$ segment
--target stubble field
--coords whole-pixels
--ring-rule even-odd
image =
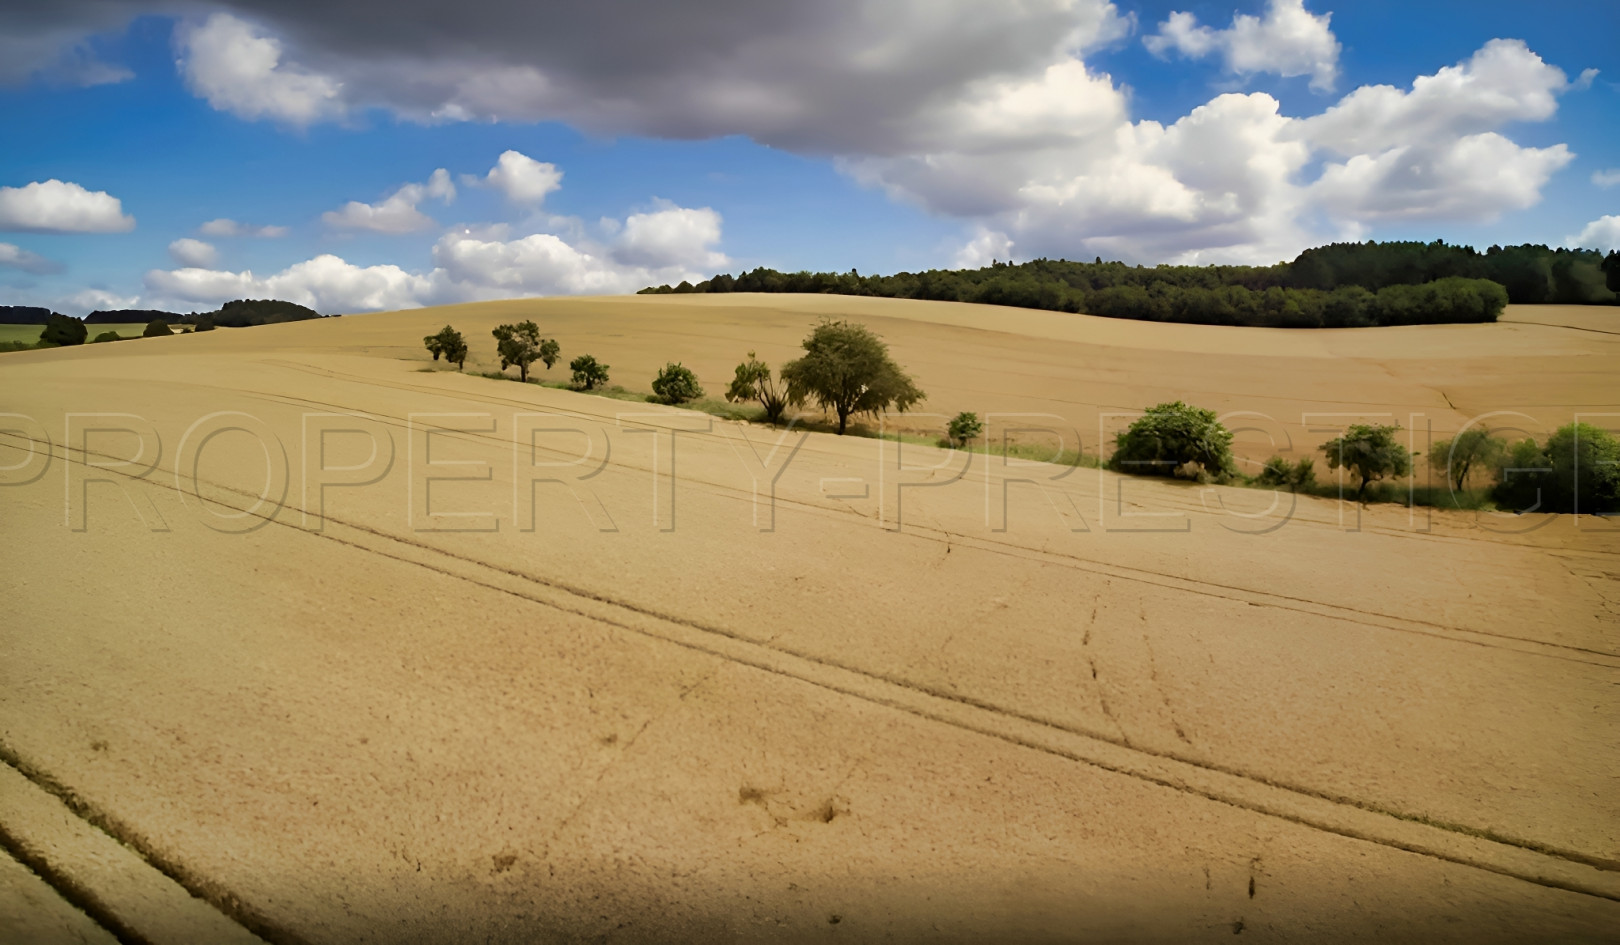
[[[1607,310],[1513,307],[1500,324],[1311,332],[1159,325],[982,306],[816,296],[667,296],[485,303],[0,356],[0,757],[267,941],[1199,941],[1203,940],[1612,941],[1620,916],[1620,525],[1593,517],[1475,514],[1207,487],[728,421],[685,410],[495,381],[493,325],[530,317],[571,356],[593,353],[623,386],[642,391],[665,361],[683,361],[717,397],[748,350],[779,367],[819,316],[854,318],[877,330],[930,398],[889,427],[927,437],[960,409],[989,416],[991,436],[1097,450],[1136,410],[1178,398],[1231,415],[1242,459],[1305,455],[1350,421],[1400,422],[1416,450],[1480,417],[1539,436],[1576,418],[1620,427],[1620,325]],[[419,340],[449,322],[472,344],[467,373],[433,371]]]

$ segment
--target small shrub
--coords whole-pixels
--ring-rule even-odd
[[[90,343],[102,343],[115,342],[121,340],[121,336],[115,331],[104,331],[92,338]]]
[[[1155,406],[1131,424],[1130,428],[1116,436],[1116,450],[1109,464],[1118,471],[1152,475],[1175,475],[1189,463],[1195,464],[1199,472],[1209,477],[1219,479],[1231,476],[1236,468],[1230,449],[1233,436],[1218,420],[1215,412],[1176,401]]]
[[[976,413],[963,411],[950,420],[947,426],[947,437],[951,444],[958,447],[966,447],[969,442],[977,438],[983,432],[983,424]]]
[[[606,383],[609,378],[608,365],[599,363],[593,356],[587,354],[574,358],[569,365],[572,372],[572,385],[581,390],[589,390]]]
[[[1314,461],[1310,458],[1303,458],[1292,464],[1280,456],[1273,456],[1265,464],[1255,481],[1258,485],[1274,488],[1285,488],[1297,492],[1310,490],[1315,484]]]
[[[194,316],[194,327],[193,331],[197,332],[212,331],[216,328],[213,313],[204,313]]]
[[[679,404],[694,400],[704,396],[704,392],[693,372],[677,362],[666,363],[652,382],[652,390],[658,401],[667,404]]]
[[[171,328],[163,321],[155,318],[146,325],[142,335],[143,338],[170,336],[174,334]]]
[[[766,421],[774,425],[778,423],[788,404],[785,386],[773,379],[770,367],[757,359],[754,351],[748,351],[748,360],[738,365],[733,379],[726,393],[726,400],[733,403],[757,399],[764,409]]]

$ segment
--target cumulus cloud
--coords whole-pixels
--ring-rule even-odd
[[[554,217],[546,221],[554,231],[512,237],[506,224],[458,227],[440,237],[432,249],[432,269],[416,273],[391,265],[359,267],[333,255],[321,255],[270,275],[209,269],[201,264],[147,272],[145,282],[148,297],[186,304],[214,305],[240,297],[274,297],[299,302],[324,313],[390,309],[520,296],[629,293],[648,285],[701,279],[731,263],[718,248],[722,226],[721,216],[710,208],[686,208],[660,201],[656,208],[598,228],[607,238],[593,240],[581,220]]]
[[[274,225],[250,225],[226,218],[218,218],[199,225],[199,231],[202,235],[225,238],[240,237],[277,238],[286,236],[289,231],[287,227]]]
[[[217,260],[218,254],[216,248],[207,242],[190,238],[182,238],[169,243],[168,250],[171,256],[180,266],[191,267],[211,267]]]
[[[322,220],[335,229],[362,230],[392,234],[410,233],[430,228],[436,225],[434,220],[418,210],[417,205],[425,199],[436,198],[449,205],[457,194],[447,170],[441,168],[434,171],[428,182],[424,184],[415,183],[404,185],[377,204],[367,204],[352,200],[338,210],[323,213]]]
[[[103,191],[90,191],[76,183],[51,180],[30,183],[22,187],[0,187],[0,230],[43,232],[103,233],[126,232],[134,228],[136,219],[123,213],[121,201]]]
[[[1010,238],[1004,233],[989,230],[981,227],[972,239],[957,252],[952,262],[953,267],[963,269],[982,268],[998,260],[1010,261],[1013,244]]]
[[[1312,189],[1320,204],[1332,213],[1365,221],[1438,220],[1481,222],[1491,221],[1507,210],[1528,208],[1539,201],[1542,188],[1553,173],[1568,164],[1574,155],[1562,144],[1542,149],[1520,147],[1497,133],[1466,136],[1444,146],[1421,148],[1398,147],[1373,155],[1357,155],[1346,162],[1328,165]]]
[[[483,179],[485,183],[501,192],[514,203],[538,204],[550,193],[561,186],[562,172],[551,163],[539,162],[515,150],[507,150],[500,155],[496,164]]]
[[[63,268],[59,263],[9,243],[0,242],[0,269],[14,269],[33,274],[40,275],[60,272]]]
[[[1311,75],[1311,87],[1325,91],[1331,90],[1337,80],[1340,45],[1330,28],[1331,12],[1315,16],[1305,9],[1303,0],[1271,0],[1264,17],[1236,14],[1229,28],[1218,30],[1199,24],[1194,14],[1174,11],[1160,26],[1158,32],[1143,39],[1146,47],[1156,55],[1164,56],[1173,51],[1194,60],[1215,53],[1221,57],[1226,71],[1240,75],[1270,73],[1286,77]]]
[[[1620,184],[1620,167],[1595,171],[1591,177],[1592,184],[1605,189]]]
[[[202,22],[183,26],[175,37],[180,54],[179,66],[189,88],[215,108],[249,119],[267,118],[299,126],[344,115],[340,81],[282,61],[283,49],[280,40],[246,21],[227,13],[213,13]]]
[[[1620,250],[1620,215],[1606,215],[1587,224],[1579,234],[1566,240],[1566,245],[1576,248],[1594,249],[1605,252]]]

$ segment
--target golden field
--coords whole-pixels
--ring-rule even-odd
[[[563,365],[586,352],[611,366],[612,382],[642,392],[665,361],[683,361],[717,397],[748,350],[779,367],[819,316],[869,324],[930,396],[888,427],[932,437],[961,409],[989,416],[991,436],[1097,451],[1137,410],[1175,398],[1228,413],[1243,460],[1308,455],[1350,421],[1400,422],[1416,450],[1479,417],[1538,436],[1577,417],[1620,427],[1620,327],[1611,310],[1514,306],[1498,324],[1303,331],[1150,324],[998,307],[825,296],[700,295],[495,302],[0,355],[0,568],[7,592],[0,630],[0,757],[266,940],[291,942],[1124,941],[1612,941],[1620,913],[1620,526],[1598,518],[1409,509],[1145,479],[852,436],[774,430],[686,410],[494,381],[494,325],[530,317],[563,346]],[[448,322],[473,346],[465,375],[433,366],[420,340]]]

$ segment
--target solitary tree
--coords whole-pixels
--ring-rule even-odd
[[[947,426],[947,436],[952,444],[959,447],[964,447],[972,440],[978,437],[983,429],[983,425],[977,414],[972,412],[961,412],[950,421]]]
[[[662,402],[668,404],[679,404],[703,397],[704,392],[694,373],[679,363],[672,362],[665,365],[652,382],[652,389],[656,397]]]
[[[159,319],[155,319],[146,324],[142,337],[152,337],[169,336],[174,334],[166,322]]]
[[[526,382],[529,365],[541,357],[541,344],[538,327],[532,320],[514,324],[502,324],[491,332],[497,340],[497,350],[503,371],[510,366],[517,365],[520,370],[520,380]]]
[[[100,333],[91,339],[90,343],[102,343],[115,342],[121,340],[121,336],[115,331],[108,330]]]
[[[599,385],[606,383],[609,378],[608,365],[597,362],[593,356],[587,354],[574,358],[569,365],[572,372],[572,383],[576,388],[588,391]]]
[[[552,368],[559,358],[560,354],[560,346],[555,339],[545,339],[539,345],[539,358],[544,364],[548,371]]]
[[[803,343],[806,355],[782,367],[781,376],[787,387],[787,399],[797,406],[813,400],[818,406],[837,412],[839,434],[846,432],[848,419],[853,413],[879,413],[892,407],[902,412],[924,399],[925,395],[912,380],[888,355],[887,346],[866,327],[848,322],[827,320],[817,325]]]
[[[1350,426],[1344,435],[1322,444],[1320,448],[1326,455],[1329,468],[1333,470],[1344,468],[1360,479],[1356,497],[1360,500],[1368,483],[1388,477],[1400,477],[1409,474],[1411,467],[1411,457],[1406,447],[1396,440],[1395,435],[1401,428],[1397,425],[1378,425],[1356,424]]]
[[[1198,468],[1208,475],[1217,477],[1231,474],[1236,467],[1230,449],[1233,436],[1219,421],[1215,411],[1176,401],[1157,405],[1149,409],[1125,431],[1116,435],[1116,450],[1110,462],[1116,470],[1151,475],[1174,475],[1193,464],[1191,473],[1181,473],[1196,478]]]
[[[437,361],[442,354],[447,362],[457,364],[458,370],[463,368],[468,352],[468,347],[462,335],[451,326],[447,325],[435,334],[424,337],[424,344]]]
[[[774,379],[768,365],[758,360],[754,351],[748,351],[748,361],[737,365],[734,378],[726,393],[726,399],[731,402],[758,400],[764,409],[767,421],[774,425],[779,421],[788,404],[785,386]]]
[[[65,346],[84,344],[89,332],[82,320],[52,312],[49,316],[40,337],[40,341],[49,345]]]
[[[1461,491],[1470,472],[1475,469],[1490,469],[1505,455],[1507,444],[1503,439],[1493,436],[1485,427],[1470,427],[1453,438],[1437,441],[1431,447],[1428,458],[1430,467],[1444,476],[1455,491]]]

